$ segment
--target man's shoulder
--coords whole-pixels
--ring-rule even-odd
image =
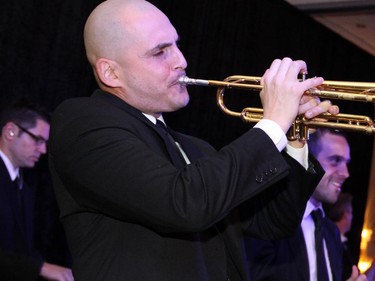
[[[127,104],[118,98],[108,93],[101,91],[98,94],[96,90],[92,96],[88,97],[77,97],[68,99],[62,102],[55,110],[52,116],[51,126],[56,128],[56,125],[86,122],[95,123],[95,121],[106,120],[117,117],[117,120],[119,115],[123,118],[127,113],[131,112]]]
[[[327,216],[324,221],[325,228],[329,231],[328,232],[332,234],[336,239],[340,238],[340,233],[338,228],[335,222],[330,219]]]
[[[96,90],[91,96],[76,97],[67,99],[61,102],[57,107],[55,111],[56,112],[68,111],[72,111],[78,109],[82,112],[84,110],[90,109],[93,106],[98,105],[104,103],[103,99],[98,98],[97,91],[99,91],[100,90]],[[106,94],[103,92],[99,94],[100,95],[98,96]]]

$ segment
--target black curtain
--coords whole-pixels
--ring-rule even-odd
[[[375,58],[324,27],[282,0],[197,0],[181,1],[150,0],[166,13],[177,30],[181,38],[180,46],[189,64],[187,71],[189,77],[220,80],[235,74],[261,76],[274,58],[288,57],[305,60],[308,64],[309,76],[322,76],[328,80],[361,81],[374,81]],[[25,96],[42,103],[52,111],[59,103],[68,98],[89,95],[96,86],[90,67],[86,61],[82,38],[82,32],[85,20],[94,7],[102,1],[66,0],[2,0],[0,4],[0,73],[1,89],[0,104],[3,105],[11,99]],[[216,105],[215,88],[191,87],[189,91],[191,95],[191,102],[187,107],[176,113],[165,115],[167,122],[176,129],[205,139],[218,148],[228,143],[253,125],[244,123],[238,119],[224,115]],[[350,239],[359,252],[360,234],[363,222],[369,179],[373,137],[362,134],[348,133],[352,154],[352,161],[350,167],[351,176],[342,188],[354,195],[354,221]],[[235,92],[227,95],[228,106],[238,109],[248,106],[259,106],[258,93]],[[336,101],[342,112],[373,116],[373,104]]]

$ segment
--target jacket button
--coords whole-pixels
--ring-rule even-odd
[[[263,175],[257,175],[256,177],[256,181],[260,183],[262,182],[264,178],[263,179]]]

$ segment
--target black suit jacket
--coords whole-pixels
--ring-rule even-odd
[[[5,280],[37,280],[43,260],[39,252],[35,250],[34,243],[34,235],[35,231],[34,227],[35,205],[35,192],[25,183],[22,191],[24,204],[24,212],[26,224],[24,228],[16,207],[17,201],[14,183],[11,180],[8,172],[2,159],[0,157],[0,279]]]
[[[25,225],[23,226],[17,205],[17,196],[15,184],[11,180],[8,172],[2,159],[0,157],[0,280],[15,281],[28,281],[43,280],[39,275],[42,264],[45,260],[51,263],[57,264],[68,267],[71,266],[71,258],[67,246],[64,233],[61,224],[58,219],[58,211],[53,191],[50,184],[48,174],[44,166],[38,166],[33,169],[23,169],[23,188],[21,193],[24,207],[24,217]],[[38,170],[43,168],[43,172]]]
[[[349,245],[348,244],[347,240],[346,242],[342,242],[343,250],[343,258],[342,262],[343,266],[343,273],[342,280],[346,280],[350,278],[352,271],[352,267],[353,265],[357,265],[357,263],[356,263]]]
[[[292,281],[309,280],[309,266],[306,246],[301,227],[289,238],[275,241],[270,241],[246,237],[245,241],[249,263],[251,280],[254,281]],[[335,224],[326,217],[323,224],[323,228],[333,279],[335,281],[342,281],[342,249],[339,232]]]
[[[50,138],[50,165],[56,193],[73,258],[73,270],[76,281],[89,280],[133,280],[188,281],[211,280],[247,280],[248,276],[241,231],[245,229],[252,235],[276,238],[292,233],[299,223],[306,203],[322,174],[319,164],[315,161],[316,173],[307,172],[294,160],[280,154],[266,134],[260,129],[251,130],[218,152],[204,141],[178,133],[178,139],[192,163],[179,170],[172,164],[162,139],[155,127],[142,113],[110,94],[98,90],[92,97],[68,100],[58,107],[53,117]]]

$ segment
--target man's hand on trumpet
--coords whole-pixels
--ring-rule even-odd
[[[301,81],[297,78],[300,73],[306,72],[307,68],[306,63],[300,60],[293,61],[289,58],[285,58],[281,60],[279,59],[274,60],[270,67],[264,74],[261,80],[261,85],[263,85],[263,89],[260,93],[260,96],[264,111],[264,118],[272,120],[279,124],[283,131],[286,133],[295,119],[299,114],[304,114],[308,118],[313,118],[324,112],[328,112],[332,114],[336,114],[340,111],[336,105],[332,105],[329,101],[320,102],[319,98],[305,95],[304,94],[308,89],[316,87],[322,84],[324,80],[320,77],[311,78]]]

